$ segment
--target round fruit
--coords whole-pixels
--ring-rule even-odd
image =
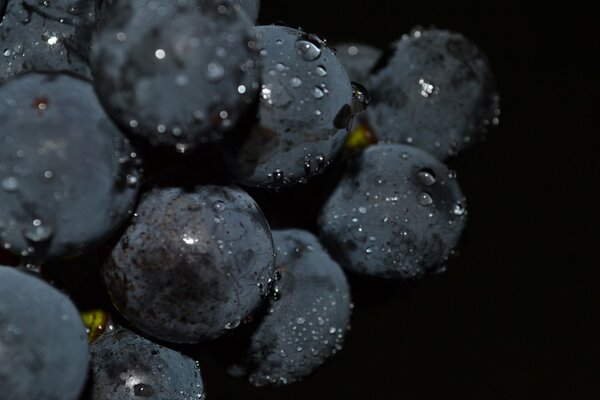
[[[21,400],[38,399],[71,400],[77,399],[86,381],[88,365],[88,346],[86,332],[77,310],[68,298],[38,278],[13,268],[0,266],[0,381],[1,395],[2,399]]]
[[[125,222],[135,204],[139,185],[139,172],[137,168],[137,155],[131,148],[127,140],[104,112],[89,82],[67,75],[41,74],[25,74],[0,86],[0,214],[0,244],[5,249],[35,261],[42,261],[61,256],[79,253],[103,242]]]
[[[391,55],[384,67],[373,75],[368,84],[373,100],[367,114],[369,124],[379,140],[416,146],[443,160],[470,146],[486,131],[487,126],[498,123],[498,99],[492,74],[486,56],[469,40],[460,34],[443,30],[417,30],[393,44]]]
[[[181,152],[199,144],[221,140],[225,131],[230,130],[252,102],[256,93],[258,72],[255,65],[257,55],[252,26],[245,13],[230,3],[219,0],[132,0],[119,2],[108,9],[93,42],[91,62],[97,92],[109,112],[122,127],[144,138],[154,145],[164,144],[174,146]]]
[[[414,278],[422,276],[428,271],[441,267],[460,238],[466,219],[465,200],[454,176],[444,165],[432,156],[417,148],[395,144],[378,144],[368,148],[349,164],[349,168],[323,209],[319,219],[320,228],[324,239],[341,265],[351,271],[384,278]]]
[[[274,253],[270,229],[262,213],[252,198],[238,188],[207,185],[198,187],[189,192],[179,188],[155,189],[143,197],[135,218],[117,245],[104,269],[104,277],[114,304],[133,325],[149,335],[167,341],[181,343],[192,343],[214,338],[237,326],[260,304],[268,289],[273,269]]]

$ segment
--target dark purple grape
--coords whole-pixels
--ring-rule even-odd
[[[353,81],[362,83],[366,82],[373,68],[376,65],[382,54],[381,50],[367,44],[351,43],[341,43],[334,46],[337,51],[336,55],[340,60],[348,74],[349,78]]]
[[[251,383],[258,386],[269,384],[282,385],[298,381],[312,373],[341,348],[348,326],[351,313],[350,293],[348,284],[340,266],[332,260],[319,243],[318,239],[308,232],[300,230],[274,230],[273,236],[277,252],[276,265],[281,274],[281,280],[275,285],[274,298],[270,302],[266,313],[251,336],[250,345],[241,359],[230,370],[231,374],[240,376],[247,375]]]
[[[239,4],[242,8],[247,14],[251,21],[256,22],[258,18],[260,6],[260,0],[231,0],[235,4]]]
[[[322,40],[294,29],[278,26],[260,26],[255,28],[262,61],[262,84],[258,113],[259,121],[247,135],[233,137],[229,146],[227,160],[235,179],[243,185],[266,188],[278,188],[305,181],[308,177],[321,172],[334,158],[342,148],[348,133],[349,125],[356,110],[353,106],[353,89],[350,81],[340,62]]]
[[[77,399],[86,381],[88,365],[88,347],[86,331],[76,308],[66,296],[36,277],[13,268],[0,266],[0,398],[8,400],[46,399],[59,400],[73,400]]]
[[[123,328],[117,328],[102,335],[91,343],[92,386],[92,400],[132,400],[141,398],[164,399],[198,400],[205,398],[204,386],[198,364],[191,359],[177,352],[154,343]]]
[[[440,270],[460,238],[466,219],[465,200],[453,173],[437,159],[423,151],[414,147],[396,144],[378,144],[368,148],[351,162],[345,175],[323,209],[319,221],[322,237],[342,267],[355,272],[385,278],[417,278],[432,270]]]
[[[133,0],[118,2],[108,10],[94,39],[91,55],[91,62],[97,91],[106,108],[122,127],[146,139],[154,145],[164,144],[176,147],[181,153],[198,144],[220,141],[225,132],[231,129],[255,98],[258,74],[255,62],[258,56],[251,23],[241,9],[221,0]]]
[[[74,73],[84,78],[91,79],[91,72],[87,61],[89,44],[96,18],[95,9],[95,0],[58,0],[48,1],[28,0],[24,1],[12,0],[7,2],[4,18],[0,20],[0,83],[27,71],[44,72],[66,71]],[[4,7],[0,3],[0,16]]]
[[[274,253],[270,229],[262,213],[252,198],[238,188],[206,185],[189,192],[179,188],[155,189],[143,197],[135,218],[117,245],[104,269],[104,277],[114,304],[133,325],[149,335],[167,341],[179,343],[192,343],[217,337],[238,326],[263,300],[273,273]]]
[[[125,138],[104,112],[89,82],[67,75],[45,74],[27,74],[0,85],[0,246],[26,258],[42,261],[52,258],[80,253],[103,242],[127,220],[135,204],[139,186],[139,172],[136,166],[136,155]]]
[[[443,30],[416,30],[393,44],[387,64],[373,75],[368,84],[373,100],[367,115],[370,126],[379,140],[412,145],[423,149],[442,160],[470,146],[486,132],[488,126],[497,124],[499,115],[498,98],[493,77],[486,56],[469,40],[460,34]]]

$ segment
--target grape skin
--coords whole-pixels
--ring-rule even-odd
[[[42,399],[53,400],[74,400],[78,398],[87,378],[88,356],[87,334],[76,308],[67,297],[40,279],[10,267],[0,266],[0,379],[1,395],[3,399],[20,400]]]
[[[7,81],[23,73],[30,72],[70,72],[91,81],[91,73],[87,58],[91,35],[95,22],[94,0],[80,0],[75,2],[67,0],[55,0],[48,2],[48,6],[43,6],[41,2],[35,0],[19,1],[10,1],[6,2],[4,17],[0,19],[0,39],[3,45],[0,51],[0,83]],[[0,17],[4,8],[0,2]],[[72,6],[76,7],[70,12]]]
[[[266,313],[251,336],[249,345],[241,359],[228,370],[235,376],[247,375],[250,382],[257,386],[270,385],[284,385],[299,381],[316,370],[330,357],[342,348],[343,341],[348,328],[351,311],[349,286],[340,266],[329,257],[315,236],[305,230],[273,230],[273,236],[277,251],[276,264],[282,278],[275,285],[275,299],[271,299]]]
[[[108,111],[121,127],[147,140],[152,144],[174,146],[182,153],[200,144],[220,141],[233,127],[255,99],[258,75],[256,64],[257,54],[252,26],[245,13],[237,7],[225,7],[220,0],[194,0],[170,1],[132,0],[117,3],[107,11],[94,37],[90,59],[97,92]]]
[[[136,201],[139,188],[140,173],[137,167],[138,160],[128,141],[107,116],[94,93],[93,86],[88,82],[66,74],[42,74],[32,73],[20,76],[0,86],[0,176],[0,245],[18,255],[36,262],[42,262],[62,256],[78,254],[102,243],[128,219]]]
[[[490,125],[496,124],[499,111],[494,79],[487,58],[475,44],[461,34],[443,30],[432,29],[428,30],[417,30],[392,44],[390,56],[384,65],[370,77],[368,84],[372,97],[372,104],[366,114],[370,126],[379,140],[416,146],[443,160],[468,148],[482,138]]]
[[[156,344],[121,327],[106,332],[91,344],[91,360],[93,379],[92,400],[123,400],[148,397],[162,399],[199,400],[204,398],[204,386],[198,365],[191,359],[178,352]]]
[[[262,69],[262,84],[258,109],[258,121],[252,129],[244,134],[230,137],[227,142],[226,159],[234,179],[241,184],[248,186],[273,189],[294,185],[322,172],[341,150],[347,136],[352,115],[353,90],[348,76],[333,51],[317,38],[294,29],[272,25],[255,27],[261,57]]]
[[[207,185],[188,191],[177,188],[158,188],[146,194],[142,199],[135,218],[115,248],[103,270],[106,283],[114,304],[132,324],[150,336],[175,343],[192,343],[215,338],[236,327],[262,302],[273,274],[274,253],[270,229],[262,213],[254,201],[239,188]]]
[[[383,278],[410,279],[421,277],[427,272],[442,267],[461,236],[466,222],[465,199],[452,173],[440,161],[418,148],[396,144],[379,144],[369,147],[351,162],[344,176],[324,207],[319,218],[319,225],[323,239],[335,258],[344,268],[354,272]]]

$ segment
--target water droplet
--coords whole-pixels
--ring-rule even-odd
[[[290,79],[290,84],[293,88],[297,88],[301,86],[302,84],[302,82],[300,78],[296,76],[295,76]]]
[[[141,383],[134,385],[133,390],[134,388],[134,395],[140,397],[150,397],[154,396],[155,393],[153,388],[149,385]]]
[[[352,110],[353,114],[356,114],[365,111],[368,107],[370,103],[371,99],[370,95],[368,91],[365,87],[358,83],[352,81]]]
[[[230,322],[225,325],[225,329],[230,330],[237,328],[240,324],[241,322],[241,318],[236,318],[236,319]]]
[[[418,201],[421,206],[428,207],[432,205],[433,203],[433,199],[430,194],[426,192],[422,192],[419,196]]]
[[[281,182],[283,180],[284,174],[282,170],[280,169],[276,169],[272,174],[272,179],[277,182]]]
[[[283,63],[279,62],[275,65],[275,69],[280,72],[282,72],[286,70],[287,68],[287,66]]]
[[[44,226],[40,220],[36,218],[30,226],[24,229],[23,233],[23,237],[29,241],[36,243],[46,242],[51,238],[53,233],[52,228],[48,226]]]
[[[418,82],[421,88],[420,94],[424,97],[427,98],[431,96],[437,95],[439,91],[439,89],[433,85],[433,84],[426,81],[422,78],[418,81]]]
[[[157,49],[155,52],[155,57],[160,60],[164,59],[166,56],[166,52],[162,49]]]
[[[321,49],[315,44],[307,40],[302,39],[295,42],[295,47],[298,54],[306,61],[311,61],[315,60],[319,58],[321,54]]]
[[[324,97],[324,93],[322,89],[319,87],[314,87],[312,91],[313,96],[318,99],[320,99]]]
[[[138,180],[138,179],[136,176],[132,175],[127,175],[126,177],[126,181],[129,186],[134,186],[137,184]]]
[[[363,206],[362,206],[358,208],[359,213],[363,214],[363,215],[367,213],[367,208]]]
[[[177,143],[175,146],[176,152],[182,154],[186,153],[187,149],[188,149],[188,145],[181,143]]]
[[[267,105],[272,106],[274,102],[272,98],[272,92],[270,88],[265,85],[263,85],[260,94],[261,100],[267,104]]]
[[[317,162],[317,167],[319,170],[325,167],[325,160],[324,156],[320,155],[317,155],[315,158]]]
[[[312,164],[311,163],[308,159],[304,164],[304,170],[306,175],[310,175],[311,171]]]
[[[19,187],[19,183],[17,178],[13,177],[8,177],[2,181],[2,188],[6,191],[10,193],[16,192],[17,191]]]
[[[217,62],[212,62],[207,65],[206,77],[209,82],[218,82],[224,77],[225,73],[224,67],[219,63]]]
[[[278,301],[281,297],[281,291],[279,287],[275,286],[272,291],[272,292],[271,296],[274,301]]]
[[[421,169],[417,174],[418,181],[423,185],[426,186],[431,186],[435,184],[436,182],[436,178],[435,174],[432,170],[428,169]]]
[[[349,46],[347,50],[348,55],[353,56],[354,56],[358,55],[359,51],[358,47],[354,46]]]
[[[296,322],[300,325],[304,324],[306,322],[305,318],[301,317],[298,317],[296,320]]]
[[[219,213],[225,210],[226,206],[224,202],[219,200],[213,204],[213,207],[214,211]]]
[[[452,209],[452,214],[456,215],[457,216],[463,216],[466,212],[466,208],[462,202],[456,202]]]
[[[318,66],[315,71],[316,71],[316,74],[320,77],[325,77],[327,74],[327,72],[324,66]]]

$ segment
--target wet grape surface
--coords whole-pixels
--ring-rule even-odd
[[[593,188],[596,155],[592,141],[597,130],[594,51],[593,12],[582,5],[568,4],[561,7],[460,2],[411,3],[391,1],[345,3],[307,0],[301,3],[262,0],[258,24],[302,28],[310,42],[335,48],[337,43],[367,44],[383,52],[383,58],[374,68],[382,72],[391,56],[388,45],[406,35],[435,28],[462,34],[486,54],[495,78],[502,109],[497,128],[491,115],[488,134],[470,136],[466,147],[428,143],[434,149],[443,149],[440,159],[459,149],[459,156],[446,159],[449,169],[444,175],[430,165],[411,173],[411,186],[420,188],[415,199],[417,209],[434,210],[440,204],[437,188],[446,177],[457,180],[468,199],[468,221],[459,247],[450,255],[446,271],[415,282],[390,281],[346,271],[354,305],[350,329],[344,337],[344,349],[301,382],[277,388],[256,388],[244,379],[229,377],[219,353],[214,353],[213,345],[159,344],[199,361],[208,398],[283,399],[331,398],[399,398],[436,399],[449,397],[498,399],[563,398],[598,399],[595,348],[598,271],[595,267],[595,198]],[[85,56],[85,47],[70,48],[73,30],[57,13],[66,1],[0,1],[0,16],[14,4],[37,9],[29,22],[27,14],[19,10],[20,22],[5,15],[0,26],[0,44],[8,37],[11,45],[0,47],[0,72],[12,78],[13,68],[29,68],[28,59],[41,68],[58,66],[89,77],[79,55]],[[350,154],[381,139],[363,114],[351,124],[356,135],[320,173],[310,177],[310,182],[275,191],[244,187],[262,209],[272,229],[297,228],[318,234],[317,217],[353,159]],[[136,329],[113,308],[98,271],[122,232],[79,257],[53,260],[43,265],[42,276],[69,295],[82,312],[101,307],[111,313],[110,325]],[[202,144],[195,149],[182,140],[154,147],[138,136],[129,138],[144,161],[143,177],[136,176],[145,194],[158,186],[157,175],[179,171],[211,177],[210,167],[220,162],[218,148]],[[411,82],[416,101],[435,102],[444,94],[445,82],[418,74]],[[58,232],[47,228],[45,219],[27,217],[27,229],[13,229],[14,234],[35,242]],[[253,329],[267,308],[263,306],[246,318],[227,320],[224,340],[236,332]],[[48,28],[49,36],[36,31],[33,40],[41,39],[35,49],[20,45],[17,24]],[[0,181],[0,192],[11,198],[22,191],[24,181],[11,169]],[[238,127],[209,134],[211,141],[232,132],[245,134],[257,122],[248,116],[256,111],[251,106]],[[131,396],[142,398],[156,392],[157,384],[128,381]],[[283,298],[284,274],[274,274],[265,298]],[[27,103],[36,113],[47,114],[55,103],[44,94]],[[0,264],[19,265],[22,253],[0,248]],[[359,203],[349,211],[362,225],[373,210]],[[285,181],[288,171],[283,168],[268,168],[269,183]],[[294,315],[290,327],[301,331],[311,320],[305,315]],[[327,101],[328,94],[322,88],[309,92],[311,101]],[[309,59],[317,54],[310,46],[299,43],[298,54]],[[45,169],[39,171],[40,179],[56,180],[61,174]],[[228,175],[226,164],[214,169],[220,180]],[[97,1],[98,13],[116,0]],[[376,250],[367,246],[359,250],[371,258]],[[402,136],[407,145],[418,144],[413,136]],[[21,268],[33,272],[40,266],[24,263]],[[371,95],[371,107],[379,102],[376,89]],[[464,207],[451,207],[450,212],[460,216]],[[4,330],[5,337],[14,339],[14,329]],[[314,74],[322,79],[323,71],[315,67]],[[89,384],[82,399],[91,398]],[[206,70],[218,77],[219,67]],[[325,78],[333,76],[330,68],[325,68]],[[357,81],[371,92],[369,82]],[[290,79],[291,90],[300,82]],[[311,348],[301,346],[300,356]],[[273,70],[279,72],[282,67],[274,63]],[[346,123],[343,113],[337,123]]]

